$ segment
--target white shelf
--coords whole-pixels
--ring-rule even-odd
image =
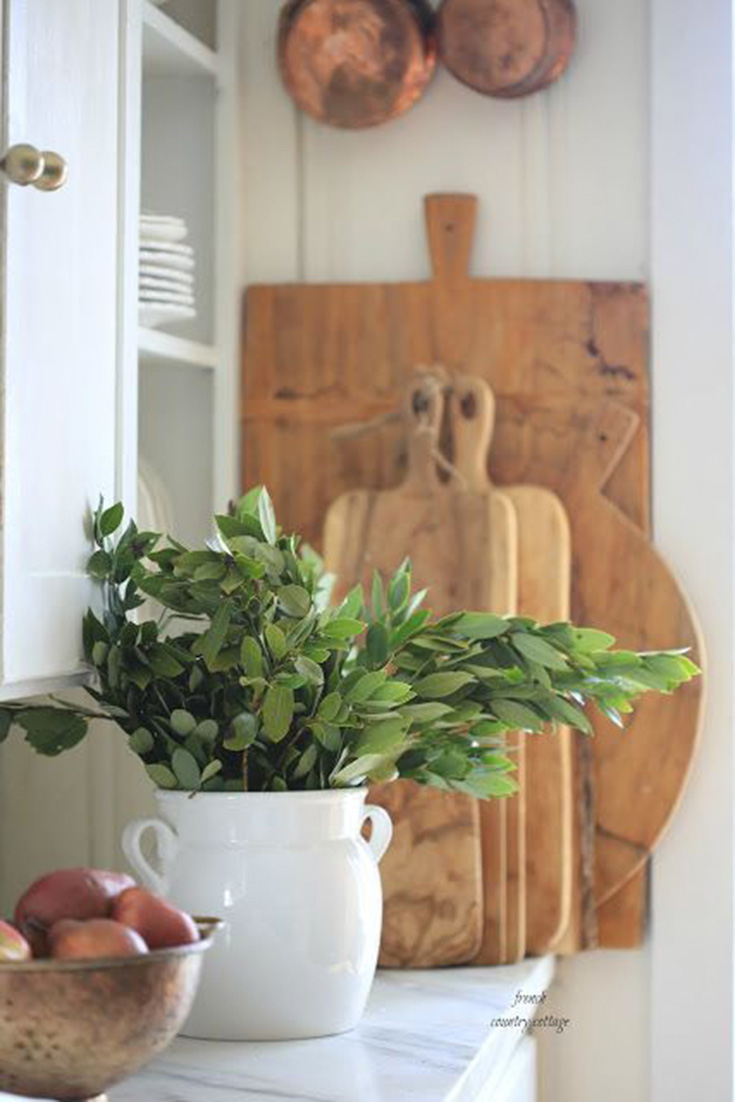
[[[216,347],[172,335],[158,330],[140,327],[138,333],[138,343],[139,357],[142,362],[159,361],[174,362],[209,369],[217,368],[218,361],[218,351]]]
[[[186,76],[214,76],[218,73],[219,61],[217,54],[165,13],[148,0],[143,0],[143,72],[145,77]]]

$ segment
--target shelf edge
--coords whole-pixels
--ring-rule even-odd
[[[220,71],[220,60],[218,54],[207,46],[149,0],[142,0],[142,17],[144,28],[144,36],[146,29],[157,35],[191,64],[201,71],[202,75],[217,76]],[[145,73],[145,41],[142,48]]]
[[[185,364],[210,369],[217,368],[220,353],[216,347],[143,327],[138,328],[138,351],[139,359],[160,360]]]

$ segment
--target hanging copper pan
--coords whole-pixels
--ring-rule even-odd
[[[560,77],[569,64],[576,40],[576,11],[573,0],[443,0],[438,15],[438,34],[440,58],[453,75],[472,88],[487,95],[505,98],[525,96],[544,88]]]
[[[409,109],[422,94],[433,74],[436,62],[433,12],[426,0],[289,0],[281,11],[278,40],[278,56],[281,73],[287,89],[300,108],[320,121],[342,128],[364,128],[388,121]]]

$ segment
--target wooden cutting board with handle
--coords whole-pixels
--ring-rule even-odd
[[[542,955],[550,950],[569,920],[575,867],[573,863],[573,821],[572,732],[561,724],[554,735],[525,735],[526,840],[525,853],[526,885],[526,915],[525,946],[527,954]],[[561,501],[554,493],[540,486],[517,484],[504,488],[516,508],[519,530],[519,592],[518,613],[545,622],[569,619],[570,614],[571,550],[569,522]]]
[[[407,476],[398,488],[386,492],[354,491],[336,500],[328,510],[324,533],[325,566],[338,577],[337,599],[360,581],[368,593],[374,570],[387,577],[408,554],[412,559],[415,587],[429,587],[428,605],[438,615],[457,609],[514,608],[517,552],[515,517],[511,504],[501,494],[471,493],[450,482],[443,484],[437,476],[436,455],[443,408],[441,389],[425,377],[410,388],[405,408],[409,434],[409,462]],[[384,891],[384,920],[381,961],[384,966],[425,967],[469,962],[476,956],[483,939],[482,875],[478,801],[460,794],[439,792],[405,781],[375,787],[370,797],[385,806],[394,820],[394,840],[381,866]]]
[[[572,760],[569,728],[562,727],[554,738],[519,735],[518,776],[521,789],[518,799],[481,805],[480,814],[484,842],[496,829],[491,817],[502,811],[507,849],[506,905],[508,933],[501,960],[494,960],[484,944],[476,963],[512,963],[527,954],[545,954],[568,925],[571,902],[572,870]],[[518,526],[518,591],[517,612],[546,622],[569,617],[571,574],[571,548],[568,518],[561,502],[550,490],[534,485],[502,486],[502,493],[513,502]],[[472,489],[479,491],[490,486],[487,461],[495,416],[495,400],[489,385],[478,377],[460,376],[453,378],[450,410],[453,463]],[[486,877],[486,898],[491,885]]]
[[[519,786],[517,795],[509,799],[481,802],[479,808],[482,847],[484,916],[482,943],[473,963],[488,965],[510,963],[522,959],[525,954],[526,920],[526,799],[525,742],[517,732],[508,736],[516,766],[515,778]],[[489,388],[479,379],[455,377],[452,381],[449,405],[453,456],[452,461],[459,483],[470,493],[495,497],[497,493],[487,474],[487,457],[491,443],[494,420],[494,402]],[[491,606],[491,611],[504,615],[519,611],[517,598],[515,608]],[[516,513],[519,556],[521,534]],[[505,500],[510,499],[503,489]],[[518,583],[520,597],[520,569]]]
[[[519,791],[515,797],[480,802],[479,813],[482,854],[483,927],[482,942],[473,963],[500,964],[522,958],[525,941],[525,749],[522,741],[513,736],[512,743]],[[456,378],[451,381],[449,403],[453,450],[452,465],[457,490],[487,498],[489,508],[501,501],[503,511],[508,512],[510,499],[504,491],[499,493],[487,476],[486,461],[493,430],[493,407],[489,390],[476,392],[473,384],[484,385],[481,380],[466,380],[464,385]],[[517,609],[517,595],[508,591],[509,605],[490,605],[488,610],[501,614],[513,614]],[[492,548],[477,548],[477,556],[492,552]],[[521,538],[516,517],[517,539]]]
[[[376,493],[397,486],[404,472],[404,435],[395,423],[382,420],[397,408],[416,364],[441,363],[451,371],[486,378],[497,399],[497,419],[490,462],[497,484],[540,484],[560,496],[571,523],[573,557],[572,614],[576,621],[609,628],[623,644],[645,648],[697,644],[697,631],[685,599],[661,561],[642,571],[639,550],[649,539],[650,478],[649,474],[648,303],[645,287],[634,283],[575,280],[490,279],[469,273],[477,201],[470,195],[433,195],[426,198],[426,220],[432,271],[425,279],[390,283],[252,285],[247,292],[242,395],[242,484],[268,483],[282,523],[318,546],[328,503],[348,491],[367,486]],[[702,680],[693,681],[672,698],[651,696],[622,733],[601,722],[597,739],[586,742],[594,790],[585,782],[595,820],[591,858],[593,877],[584,888],[594,910],[605,907],[632,878],[638,877],[677,804],[690,767],[701,714]],[[350,440],[333,434],[338,426],[371,420],[382,427]],[[602,416],[611,403],[633,420],[630,432]],[[600,450],[608,457],[601,468],[595,458]],[[651,761],[666,764],[652,774]]]

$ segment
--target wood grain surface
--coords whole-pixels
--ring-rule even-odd
[[[525,798],[525,947],[528,954],[546,953],[569,921],[573,870],[572,829],[573,821],[571,732],[561,725],[553,736],[539,738],[533,735],[521,736],[525,744],[524,778]],[[519,586],[518,613],[546,622],[569,618],[571,578],[571,551],[568,518],[557,496],[542,487],[520,485],[504,488],[516,510],[519,532]]]
[[[470,196],[428,196],[426,210],[433,275],[428,280],[398,283],[252,286],[247,292],[242,387],[242,482],[267,482],[283,523],[319,547],[328,503],[349,490],[366,487],[378,492],[399,485],[407,462],[402,425],[390,419],[417,364],[441,363],[452,373],[478,375],[489,381],[497,400],[497,422],[488,464],[492,478],[499,484],[529,483],[546,487],[561,498],[571,523],[573,559],[572,614],[578,622],[607,627],[625,647],[693,646],[695,660],[702,659],[694,619],[670,572],[648,545],[650,478],[649,473],[648,300],[640,284],[565,280],[497,280],[469,277],[469,261],[477,200]],[[698,731],[703,682],[696,680],[672,697],[651,696],[622,733],[595,717],[596,739],[587,742],[586,784],[594,798],[591,900],[595,910],[642,868],[673,813],[688,773]],[[386,417],[370,432],[348,437],[333,435],[337,427]]]
[[[409,391],[406,407],[411,455],[406,479],[398,488],[380,493],[355,491],[341,497],[328,509],[324,541],[325,564],[339,578],[335,599],[360,581],[368,593],[374,570],[387,577],[410,554],[417,588],[430,588],[429,604],[438,616],[457,608],[511,608],[515,597],[517,552],[515,518],[511,505],[499,495],[475,494],[438,478],[436,461],[443,403],[439,386],[420,380]],[[405,781],[373,787],[370,798],[386,807],[395,823],[394,840],[381,866],[384,894],[384,926],[380,958],[383,966],[424,967],[468,962],[481,945],[483,925],[479,803],[468,796],[436,792]]]
[[[647,862],[616,892],[596,909],[597,929],[597,943],[599,947],[624,949],[637,947],[643,943],[647,925],[649,873],[650,862]]]
[[[559,938],[569,922],[573,866],[572,855],[572,765],[570,731],[562,726],[554,738],[517,735],[520,791],[518,800],[490,803],[481,807],[481,822],[501,812],[508,847],[506,897],[508,933],[502,956],[503,963],[521,959],[526,952],[544,954]],[[542,487],[527,484],[498,487],[514,506],[518,529],[518,587],[517,612],[548,622],[569,617],[571,578],[571,550],[568,518],[559,497]],[[495,401],[487,382],[477,377],[456,376],[450,402],[453,463],[472,489],[491,488],[486,460],[495,419]],[[494,963],[485,945],[477,963]],[[489,874],[485,879],[487,922],[487,894],[491,887]]]
[[[483,941],[473,962],[479,964],[502,964],[522,959],[525,954],[526,934],[526,792],[525,743],[517,732],[508,737],[512,745],[519,791],[514,798],[481,802],[479,811],[481,831],[483,871]],[[453,472],[457,485],[467,492],[485,497],[491,510],[496,509],[512,520],[516,533],[516,546],[520,564],[520,527],[511,496],[492,485],[487,472],[487,459],[494,427],[495,411],[493,395],[483,380],[458,377],[453,380],[449,404],[449,419]],[[508,587],[505,605],[491,605],[493,611],[511,615],[518,611],[518,596],[521,580],[519,570],[515,587]],[[492,554],[493,548],[476,548],[477,555]],[[493,572],[493,562],[490,558],[489,568]],[[496,601],[502,595],[496,592]]]

